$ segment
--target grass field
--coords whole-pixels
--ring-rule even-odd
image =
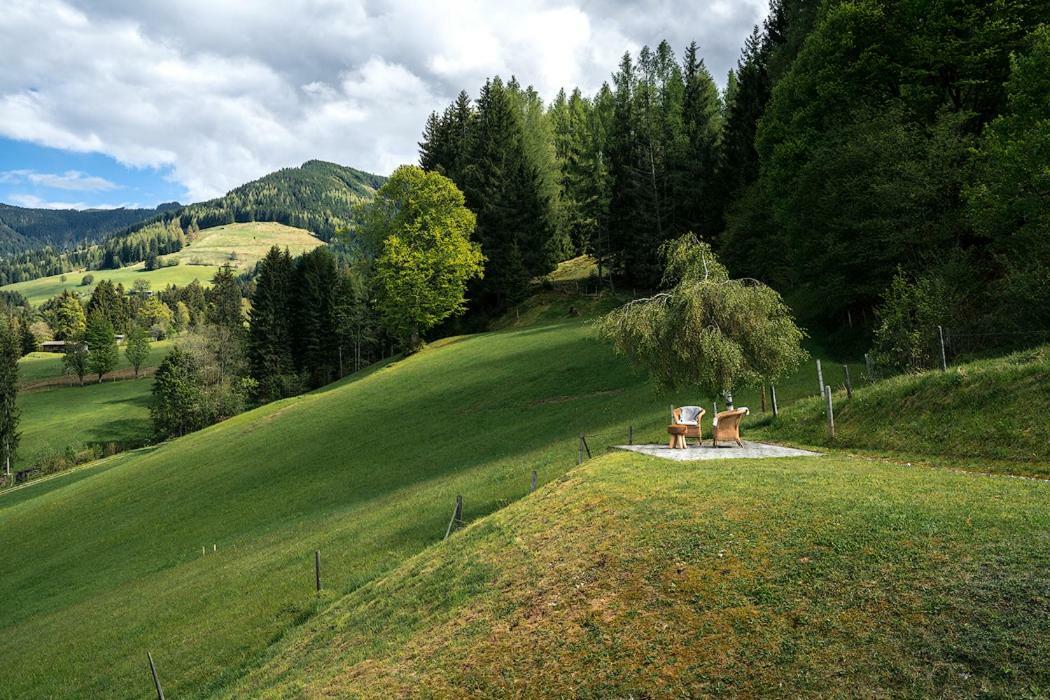
[[[828,437],[825,408],[819,398],[806,399],[760,432],[770,438],[812,445],[833,445],[842,447],[902,451],[958,458],[1005,461],[998,465],[989,465],[990,470],[1050,476],[1050,370],[1050,346],[1044,346],[998,358],[981,360],[951,368],[946,372],[934,371],[894,377],[858,389],[851,401],[843,389],[832,394],[836,433],[834,441]]]
[[[22,357],[19,361],[19,379],[22,387],[29,388],[55,379],[64,377],[67,382],[74,383],[78,381],[76,377],[64,375],[63,360],[63,355],[58,353],[35,352]],[[174,345],[174,340],[165,340],[152,342],[149,358],[141,365],[143,370],[157,367],[166,355]],[[123,373],[131,368],[124,352],[124,347],[120,346],[118,356],[118,364],[115,372]]]
[[[624,575],[645,583],[650,607],[611,609],[617,627],[603,627],[603,598],[586,599],[595,621],[581,630],[536,625],[535,646],[565,656],[557,638],[575,642],[580,693],[627,695],[635,685],[631,663],[641,658],[661,669],[676,662],[657,653],[657,641],[623,647],[619,679],[599,676],[616,647],[599,641],[625,638],[632,625],[664,625],[679,604],[668,570],[679,558],[695,568],[691,643],[707,650],[723,634],[727,669],[695,667],[683,651],[678,678],[711,679],[711,690],[736,688],[729,663],[758,664],[757,682],[776,678],[776,669],[827,669],[863,628],[873,637],[857,648],[887,654],[889,634],[867,626],[901,612],[917,626],[905,641],[937,635],[957,614],[942,613],[953,590],[970,596],[974,639],[988,640],[989,655],[963,659],[970,668],[987,656],[1000,670],[977,668],[978,681],[1002,688],[1004,673],[1045,690],[1029,665],[1031,645],[1006,658],[1000,652],[1044,631],[1046,597],[1033,594],[1033,572],[1046,571],[1046,484],[912,468],[841,454],[809,461],[691,467],[623,456],[591,463],[616,470],[631,507],[588,489],[601,472],[587,471],[545,492],[579,499],[528,515],[520,536],[499,519],[478,523],[477,532],[502,532],[506,574],[466,548],[459,564],[442,559],[440,544],[456,493],[464,495],[467,520],[479,519],[525,496],[533,468],[542,484],[561,479],[575,465],[577,432],[586,431],[594,452],[624,441],[629,424],[638,440],[664,441],[668,405],[692,399],[658,393],[595,340],[582,320],[442,340],[408,359],[369,370],[308,395],[271,404],[190,436],[108,460],[103,466],[0,496],[0,529],[16,534],[0,552],[7,601],[0,609],[0,654],[10,659],[0,696],[84,697],[146,695],[152,686],[142,658],[151,649],[170,696],[249,695],[278,683],[276,691],[399,687],[407,653],[425,670],[445,668],[457,652],[431,642],[412,647],[411,639],[438,639],[432,623],[493,587],[508,598],[493,609],[513,613],[532,594],[516,565],[542,578],[545,559],[528,560],[521,548],[554,562],[575,556],[571,539],[592,526],[603,538],[565,566],[585,565],[603,546],[623,542]],[[337,645],[353,619],[365,621],[375,658],[371,672],[347,649],[346,678],[338,666],[293,677],[282,660],[296,658],[324,632]],[[956,687],[954,653],[978,642],[929,650],[936,676],[922,675],[909,646],[888,665],[918,674],[899,688]],[[709,567],[707,543],[732,534],[740,547],[740,577]],[[498,689],[530,655],[507,660],[503,681],[477,665],[460,688]],[[566,578],[555,598],[534,597],[537,624],[589,583]],[[779,386],[781,405],[817,391],[812,365]],[[858,650],[847,675],[874,693],[885,676]],[[1001,618],[1000,603],[1024,600],[1034,612],[1023,619]],[[485,628],[485,617],[457,617],[456,628],[468,640]],[[354,594],[300,634],[295,630],[343,596],[370,582],[376,586]],[[846,687],[807,672],[788,687]],[[802,556],[820,563],[801,584],[789,564]],[[313,549],[321,550],[325,592],[313,592]],[[994,560],[1005,579],[972,578]],[[412,602],[384,617],[385,600]],[[757,406],[757,395],[739,392],[736,403]],[[704,618],[705,605],[729,611]],[[356,674],[382,682],[356,686]],[[619,569],[610,566],[607,583],[615,586]],[[496,650],[472,660],[503,659]],[[944,564],[972,550],[965,563]],[[958,532],[971,514],[976,527]],[[577,523],[565,508],[585,513]]]
[[[625,453],[602,457],[400,565],[396,570],[343,598],[274,648],[261,668],[228,691],[227,697],[959,697],[1046,696],[1050,682],[1050,528],[1050,483],[991,478],[834,455],[815,458],[708,462],[698,467]]]
[[[33,465],[45,451],[61,452],[70,446],[97,443],[114,443],[137,446],[150,437],[152,428],[147,407],[153,379],[142,378],[75,386],[52,387],[45,391],[33,391],[20,394],[17,403],[22,413],[20,427],[22,435],[15,462],[15,469]]]
[[[198,238],[190,245],[176,253],[164,257],[165,262],[176,258],[182,264],[218,266],[228,263],[232,266],[244,269],[250,267],[263,257],[273,245],[288,249],[293,256],[304,253],[324,243],[308,231],[273,222],[252,222],[218,226],[201,231]]]
[[[130,289],[136,280],[141,279],[149,281],[153,289],[161,289],[169,285],[183,286],[196,279],[207,285],[218,269],[218,266],[200,266],[182,265],[161,268],[153,271],[145,271],[143,262],[135,265],[115,270],[94,270],[73,272],[7,285],[0,289],[21,293],[32,306],[37,306],[65,290],[70,290],[86,301],[99,281],[106,279]],[[82,286],[81,281],[87,273],[93,276],[92,284]]]
[[[142,263],[116,270],[101,270],[79,271],[7,285],[0,289],[20,292],[32,306],[37,306],[65,290],[69,290],[85,298],[89,296],[98,282],[106,279],[130,289],[135,281],[141,279],[149,281],[154,291],[171,285],[183,286],[197,279],[206,286],[220,266],[228,262],[233,266],[244,269],[261,259],[272,245],[287,247],[294,254],[322,245],[321,241],[304,230],[270,222],[255,222],[222,226],[204,230],[196,241],[177,253],[164,257],[163,260],[178,260],[180,264],[146,272]],[[91,285],[81,285],[82,280],[87,273],[95,278]]]

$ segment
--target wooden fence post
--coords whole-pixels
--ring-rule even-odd
[[[765,386],[764,383],[761,387],[761,410],[764,414],[766,411],[766,393]]]
[[[628,436],[628,443],[629,445],[633,445],[633,425],[631,425],[630,427],[629,425]]]
[[[939,337],[942,371],[946,372],[947,368],[945,345],[943,329],[942,325],[938,325],[938,329]]]
[[[770,385],[771,404],[773,415],[774,417],[778,417],[778,407],[776,394],[775,385]]]
[[[536,469],[531,472],[530,493],[535,491],[537,487],[537,479],[538,477]]]
[[[164,700],[164,694],[151,653],[147,651],[148,660],[152,677],[156,691],[158,700]]]
[[[315,550],[315,581],[316,591],[319,592],[321,591],[321,585],[320,562],[320,555],[319,550]]]
[[[460,527],[462,524],[462,496],[457,494],[453,513],[447,528],[444,539],[448,538],[455,527]]]
[[[825,386],[825,390],[827,419],[830,438],[834,439],[835,435],[835,429],[833,411],[832,395],[830,386]]]
[[[845,381],[845,385],[847,393],[847,398],[851,400],[853,396],[853,390],[851,380],[850,373],[848,365],[843,365]]]
[[[583,438],[581,432],[578,437],[578,457],[577,464],[581,466],[583,459]]]

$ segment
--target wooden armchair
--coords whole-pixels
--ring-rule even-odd
[[[750,412],[747,408],[737,408],[739,409],[728,410],[720,412],[715,416],[713,430],[712,446],[717,447],[717,441],[735,441],[737,445],[743,447],[739,432],[739,427],[743,416]]]
[[[684,438],[695,438],[699,441],[702,441],[701,426],[701,421],[706,412],[702,407],[689,407],[697,410],[694,422],[681,423],[683,411],[684,407],[672,408],[672,424],[677,425],[683,425],[685,428]]]

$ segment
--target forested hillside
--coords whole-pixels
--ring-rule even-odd
[[[221,198],[185,207],[179,211],[182,227],[189,228],[194,220],[201,229],[228,223],[254,221],[272,221],[309,230],[327,242],[341,229],[352,228],[358,221],[354,208],[357,203],[370,199],[385,178],[348,167],[312,159],[299,167],[282,169],[234,189]]]
[[[487,81],[474,102],[466,91],[425,125],[419,163],[453,178],[478,216],[478,236],[488,260],[485,277],[472,292],[473,311],[492,311],[523,297],[529,276],[543,273],[567,252],[593,254],[615,283],[640,290],[659,287],[662,272],[657,253],[661,243],[688,231],[708,240],[737,277],[755,277],[783,292],[804,324],[841,345],[875,345],[882,358],[903,368],[925,362],[938,324],[952,328],[958,337],[980,333],[988,345],[1029,344],[1050,328],[1050,188],[1045,177],[1050,156],[1050,30],[1040,24],[1048,15],[1046,2],[917,2],[913,0],[773,0],[767,20],[747,37],[738,63],[719,92],[695,43],[679,58],[667,43],[624,55],[611,80],[592,95],[564,90],[548,105],[516,79]]]
[[[134,220],[113,227],[103,235],[80,242],[74,241],[29,250],[0,261],[0,286],[83,269],[113,269],[145,261],[178,251],[202,229],[237,222],[276,222],[311,231],[323,240],[330,240],[337,231],[353,228],[357,224],[356,204],[369,200],[385,178],[347,167],[320,161],[309,161],[300,167],[282,169],[239,187],[220,198],[186,206],[163,205]],[[58,212],[62,214],[102,214],[107,212]],[[3,234],[3,210],[0,214],[0,238]]]
[[[156,209],[129,209],[67,210],[23,208],[0,203],[0,255],[5,269],[17,266],[17,262],[54,255],[56,250],[72,248],[86,242],[97,242],[146,220],[156,217],[160,212],[169,211],[178,207],[177,203],[159,205]]]

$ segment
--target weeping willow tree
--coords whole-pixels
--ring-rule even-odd
[[[612,343],[616,351],[644,368],[665,388],[692,387],[713,398],[730,394],[733,389],[773,382],[796,369],[808,356],[800,345],[805,335],[796,325],[790,311],[776,291],[752,279],[730,279],[725,267],[717,261],[709,245],[689,234],[665,243],[660,251],[665,263],[662,291],[651,297],[634,300],[597,320],[598,335]]]

